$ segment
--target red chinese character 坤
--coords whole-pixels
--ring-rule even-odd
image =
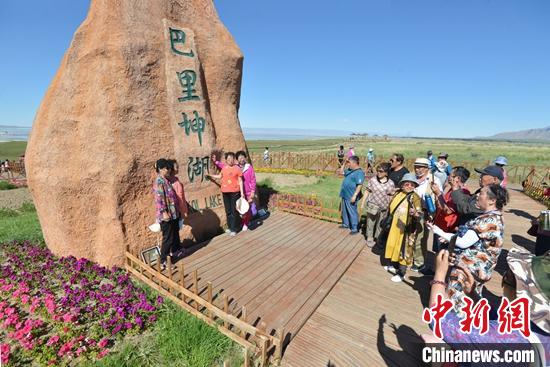
[[[510,334],[514,330],[519,330],[526,338],[530,336],[531,332],[530,325],[530,318],[529,299],[525,297],[521,297],[516,299],[511,302],[505,297],[503,297],[498,310],[498,319],[499,325],[498,332],[501,334]]]
[[[467,296],[463,297],[465,304],[461,309],[466,315],[464,319],[460,321],[460,330],[464,333],[471,333],[472,327],[476,328],[480,330],[480,335],[483,335],[488,332],[489,326],[489,313],[490,307],[488,303],[487,299],[483,298],[476,304],[472,311],[473,300]]]
[[[434,320],[434,327],[433,331],[435,336],[440,339],[442,339],[441,321],[445,316],[451,309],[453,304],[451,300],[445,299],[447,300],[442,301],[442,294],[437,294],[437,300],[434,306],[430,308],[425,308],[423,312],[423,321],[429,324]]]

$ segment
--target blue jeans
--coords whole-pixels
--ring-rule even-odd
[[[350,200],[342,198],[342,216],[343,226],[349,228],[353,231],[358,231],[358,227],[359,217],[357,207],[358,202],[357,200],[352,204]]]

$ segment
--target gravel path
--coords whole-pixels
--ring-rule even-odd
[[[11,190],[0,190],[0,208],[19,209],[24,202],[32,202],[32,198],[28,189],[28,188],[24,187],[24,188],[15,189]]]

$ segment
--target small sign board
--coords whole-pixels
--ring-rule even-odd
[[[141,251],[141,256],[143,261],[147,264],[151,266],[156,266],[156,263],[160,257],[160,250],[159,246],[155,246]]]

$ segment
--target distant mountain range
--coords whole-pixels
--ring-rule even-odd
[[[501,140],[511,140],[534,141],[550,141],[550,125],[549,127],[510,132],[505,132],[494,135],[486,138],[492,139]]]

